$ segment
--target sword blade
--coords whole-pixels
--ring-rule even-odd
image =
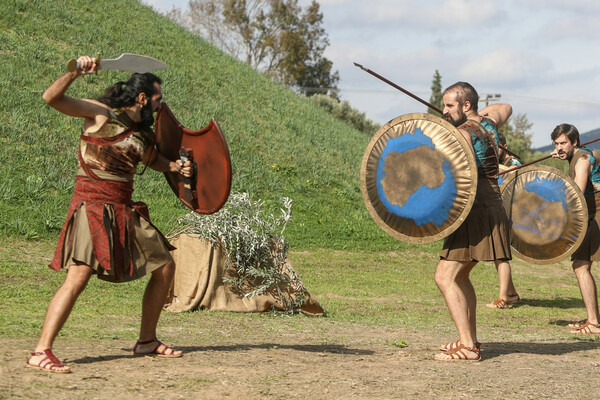
[[[151,57],[128,53],[124,53],[116,59],[102,59],[98,56],[100,60],[98,69],[113,70],[119,70],[130,71],[140,73],[150,72],[159,69],[169,68],[169,66]],[[73,59],[67,63],[67,70],[71,72],[77,69],[81,69],[80,63]]]
[[[146,56],[128,53],[125,53],[115,59],[101,59],[99,69],[114,70],[122,70],[142,73],[149,72],[160,69],[168,68],[169,66],[153,58]]]

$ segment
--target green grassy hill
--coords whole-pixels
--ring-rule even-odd
[[[40,95],[50,83],[62,74],[69,59],[100,52],[104,58],[114,58],[125,52],[149,55],[170,65],[170,69],[158,71],[162,79],[165,100],[183,125],[196,129],[206,125],[213,116],[218,120],[228,141],[234,170],[233,192],[250,192],[253,199],[265,200],[270,210],[277,211],[283,196],[293,198],[293,220],[286,233],[293,248],[307,248],[396,249],[405,245],[389,237],[373,222],[364,206],[359,186],[360,163],[369,138],[326,113],[288,89],[267,79],[244,64],[230,57],[136,0],[107,0],[100,2],[76,0],[5,0],[0,3],[0,93],[4,102],[0,114],[0,235],[29,238],[55,238],[61,228],[72,190],[77,165],[76,152],[81,121],[64,116],[46,105]],[[144,200],[149,206],[152,218],[161,229],[168,232],[175,218],[187,212],[174,197],[160,173],[149,171],[137,180],[134,200]],[[70,88],[68,94],[77,97],[97,97],[110,84],[129,77],[127,72],[101,71],[96,75],[82,77]]]

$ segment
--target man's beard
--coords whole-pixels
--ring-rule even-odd
[[[141,120],[139,124],[140,126],[148,128],[152,126],[154,123],[154,112],[151,107],[153,107],[152,106],[151,102],[149,102],[141,108]]]
[[[455,120],[455,119],[452,118],[450,114],[443,115],[445,116],[443,117],[453,125],[453,126],[458,127],[467,121],[467,117],[465,113],[459,112],[459,118]]]
[[[573,155],[573,154],[570,155],[566,152],[561,150],[561,151],[558,152],[559,157],[559,159],[561,155],[563,155],[565,156],[565,160],[571,161],[570,160],[572,159]]]

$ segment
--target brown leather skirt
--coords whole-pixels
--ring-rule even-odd
[[[440,254],[441,259],[456,261],[484,261],[507,260],[511,259],[509,223],[501,198],[497,183],[493,180],[479,177],[475,201],[469,214],[461,226],[444,240],[443,248]]]

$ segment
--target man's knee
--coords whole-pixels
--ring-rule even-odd
[[[67,273],[67,275],[63,284],[64,288],[73,292],[77,294],[81,293],[85,288],[90,278],[94,271],[88,265],[82,264],[77,264],[69,267]]]
[[[175,269],[175,265],[174,261],[170,261],[165,264],[161,267],[153,272],[153,276],[158,276],[164,281],[170,283],[171,281],[174,277]]]
[[[437,285],[442,291],[446,287],[454,282],[468,280],[470,272],[475,263],[471,262],[454,261],[442,259],[437,266],[434,278]]]
[[[439,289],[443,291],[448,284],[452,282],[453,278],[450,273],[450,268],[448,268],[448,261],[443,259],[438,263],[435,273],[434,278],[435,282]]]
[[[572,264],[572,268],[575,273],[575,274],[582,273],[589,273],[591,269],[591,263],[590,261],[580,260],[574,260]]]

